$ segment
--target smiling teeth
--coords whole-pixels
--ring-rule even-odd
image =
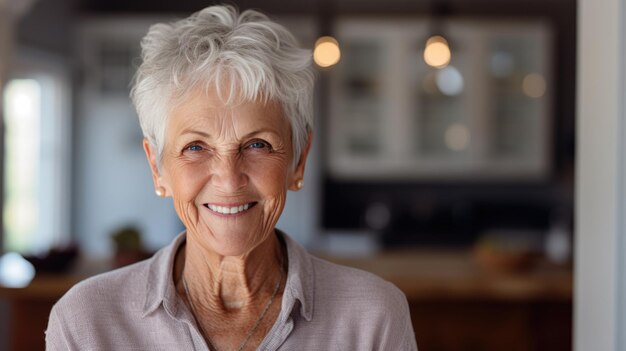
[[[208,208],[215,212],[223,214],[235,214],[249,209],[250,205],[248,204],[238,206],[230,207],[220,206],[208,204]]]

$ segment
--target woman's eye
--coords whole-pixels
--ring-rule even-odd
[[[255,141],[254,141],[248,144],[248,148],[253,149],[271,149],[271,146],[267,142],[259,140]]]
[[[199,145],[195,144],[193,144],[186,147],[185,150],[188,150],[194,152],[202,151],[203,149],[203,147]]]

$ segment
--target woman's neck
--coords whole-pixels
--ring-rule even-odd
[[[283,255],[281,245],[276,235],[271,235],[268,239],[251,252],[241,256],[222,256],[215,253],[194,242],[190,242],[190,235],[184,249],[180,251],[177,257],[176,281],[184,280],[188,287],[193,303],[197,309],[196,313],[207,312],[229,312],[244,311],[250,308],[255,309],[259,303],[266,301],[268,296],[272,294],[277,282],[282,278]]]

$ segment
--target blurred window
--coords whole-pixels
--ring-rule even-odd
[[[34,254],[43,252],[54,246],[61,244],[69,238],[69,230],[68,157],[68,117],[67,89],[60,78],[51,73],[37,71],[17,75],[5,85],[3,92],[3,113],[5,129],[4,144],[4,166],[3,237],[4,251],[16,251],[28,254]]]

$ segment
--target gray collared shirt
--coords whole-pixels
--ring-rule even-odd
[[[286,243],[288,255],[288,276],[282,299],[281,311],[275,323],[257,350],[417,350],[407,302],[403,293],[393,285],[370,273],[337,265],[312,256],[286,235],[281,233]],[[173,276],[174,261],[177,250],[185,241],[185,235],[181,234],[171,244],[157,252],[152,258],[130,266],[90,278],[76,285],[57,302],[51,311],[46,337],[46,350],[209,350],[188,308],[176,292]]]

